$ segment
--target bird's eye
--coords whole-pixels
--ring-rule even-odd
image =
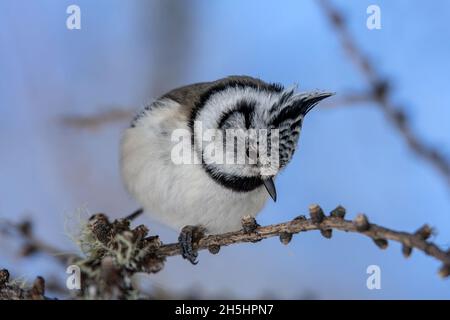
[[[251,141],[246,143],[246,155],[249,161],[249,164],[256,164],[258,159],[258,153],[259,143],[258,141],[254,141],[254,142]]]

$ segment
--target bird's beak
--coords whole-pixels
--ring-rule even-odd
[[[277,195],[275,185],[272,178],[267,178],[262,180],[266,189],[269,194],[275,203],[276,201]]]

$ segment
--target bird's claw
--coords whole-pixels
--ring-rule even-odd
[[[199,240],[199,238],[203,233],[200,227],[196,226],[188,226],[183,227],[178,238],[179,243],[181,248],[181,253],[183,258],[186,259],[194,265],[198,263],[196,260],[198,256],[197,250],[193,248],[193,243]]]
[[[244,233],[249,234],[255,232],[255,231],[260,225],[257,223],[255,218],[249,215],[245,215],[247,216],[242,217],[241,222],[242,228],[244,232]]]
[[[242,229],[245,234],[251,234],[256,232],[257,234],[256,229],[260,226],[257,222],[255,218],[249,215],[245,215],[241,220]],[[257,239],[250,242],[255,243],[260,241],[263,239]]]

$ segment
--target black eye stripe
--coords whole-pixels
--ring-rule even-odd
[[[219,119],[218,124],[218,128],[221,129],[223,128],[226,122],[228,122],[231,117],[237,113],[234,111],[232,111],[227,113],[222,114],[222,115]]]
[[[235,108],[234,108],[228,112],[224,113],[219,119],[218,124],[218,128],[222,129],[224,125],[229,119],[229,118],[237,113],[243,115],[244,119],[245,126],[248,130],[250,127],[252,122],[253,114],[255,110],[256,105],[256,101],[252,100],[251,101],[247,100],[241,100],[236,104]]]

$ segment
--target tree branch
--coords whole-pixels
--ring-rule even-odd
[[[404,111],[405,108],[399,107],[393,100],[391,92],[391,85],[388,80],[381,76],[375,66],[357,45],[346,25],[344,15],[327,0],[318,0],[320,6],[333,27],[333,29],[337,34],[345,51],[350,59],[363,75],[371,89],[373,99],[384,113],[389,121],[404,139],[411,150],[417,155],[427,161],[441,173],[450,187],[450,163],[443,153],[436,148],[430,146],[420,139],[413,129],[407,116]]]
[[[78,298],[101,299],[133,299],[142,297],[132,285],[131,277],[136,273],[142,272],[149,273],[156,273],[163,268],[167,257],[181,255],[181,249],[179,243],[164,244],[160,241],[158,236],[148,236],[148,229],[143,224],[131,229],[130,220],[121,219],[110,222],[105,214],[96,214],[91,217],[86,225],[82,228],[79,241],[85,257],[72,262],[80,267],[82,274],[82,287],[77,296]],[[272,237],[278,237],[283,244],[288,244],[292,239],[294,235],[302,232],[319,231],[326,238],[331,238],[334,230],[356,233],[371,238],[380,249],[387,249],[389,240],[402,244],[402,254],[408,258],[414,249],[419,250],[443,263],[439,271],[440,276],[447,278],[450,274],[450,251],[445,251],[429,240],[434,231],[426,224],[413,233],[397,231],[371,223],[364,214],[358,214],[353,221],[345,219],[346,210],[340,205],[326,216],[321,208],[316,204],[309,207],[309,218],[300,216],[290,221],[266,226],[259,226],[253,217],[244,217],[242,222],[243,226],[242,230],[216,235],[208,235],[195,240],[194,245],[194,250],[207,250],[216,255],[221,247],[241,243],[252,243]],[[13,292],[18,293],[13,296],[31,298],[30,294],[22,292],[11,290],[11,285],[5,286],[6,281],[2,281],[4,287],[0,286],[0,297],[5,297]]]
[[[331,238],[333,229],[348,232],[358,233],[371,238],[378,247],[385,249],[388,245],[388,239],[402,244],[402,251],[405,257],[409,256],[414,248],[441,261],[444,265],[440,271],[441,276],[448,276],[450,261],[450,253],[443,250],[428,240],[434,231],[427,225],[425,225],[413,233],[402,232],[393,230],[370,223],[365,215],[360,214],[352,221],[344,219],[345,209],[340,206],[331,212],[329,216],[325,216],[322,209],[314,204],[310,209],[310,218],[299,216],[291,221],[262,227],[257,225],[253,218],[247,217],[243,224],[253,224],[255,228],[249,228],[244,226],[243,230],[216,235],[211,235],[200,238],[194,245],[194,249],[199,250],[209,249],[211,253],[217,253],[221,247],[239,243],[255,242],[272,237],[279,237],[282,243],[288,244],[293,234],[315,230],[319,230],[324,237]],[[134,229],[129,229],[129,223],[125,220],[117,220],[110,223],[104,214],[92,216],[89,228],[100,242],[107,246],[120,247],[114,241],[118,234],[128,233],[127,237],[136,249],[136,255],[140,258],[134,261],[135,271],[157,272],[161,269],[166,257],[179,255],[181,251],[178,243],[168,244],[162,244],[156,236],[147,237],[148,229],[142,225]],[[254,231],[246,232],[245,229]]]
[[[450,266],[450,253],[442,250],[435,244],[426,240],[432,235],[432,230],[429,226],[425,225],[414,233],[396,231],[370,223],[365,215],[359,214],[354,221],[344,220],[345,208],[339,207],[333,211],[329,217],[325,216],[321,208],[313,204],[310,208],[310,220],[303,216],[298,217],[291,221],[262,227],[257,227],[252,233],[246,233],[242,230],[218,235],[212,235],[200,239],[196,247],[199,250],[208,249],[215,246],[225,246],[238,243],[254,242],[271,237],[280,237],[280,241],[286,244],[289,243],[292,234],[315,230],[321,231],[322,235],[327,238],[331,238],[332,230],[337,230],[362,234],[372,239],[376,245],[382,249],[387,248],[388,244],[387,240],[391,240],[402,244],[402,251],[405,257],[409,257],[413,248],[417,249],[431,256],[444,263],[445,267],[441,268],[440,272],[441,276],[448,276],[448,266]],[[180,254],[180,248],[178,244],[161,245],[157,251],[157,255],[162,256],[172,256]]]

